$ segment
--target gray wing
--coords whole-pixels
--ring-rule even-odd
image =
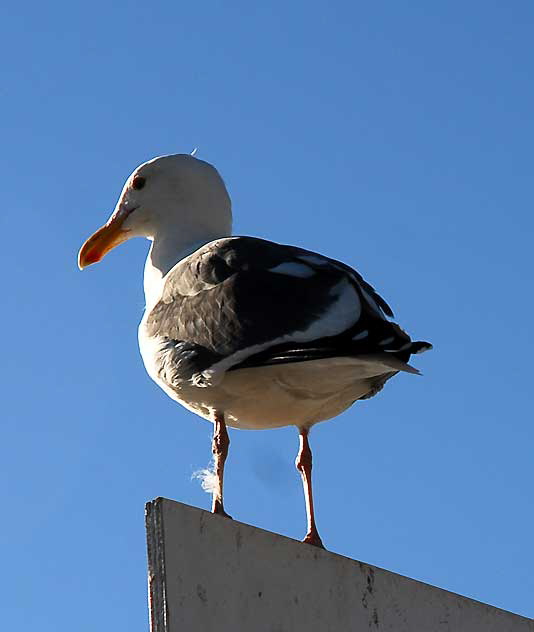
[[[173,342],[181,379],[202,385],[202,377],[210,376],[215,371],[225,371],[247,366],[300,361],[329,356],[368,354],[387,351],[401,353],[403,357],[419,350],[414,347],[425,343],[415,343],[395,324],[385,318],[393,314],[388,305],[358,273],[346,265],[312,252],[251,237],[234,237],[211,242],[175,266],[167,276],[161,300],[151,311],[147,319],[147,333]]]

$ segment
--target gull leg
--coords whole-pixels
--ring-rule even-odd
[[[228,452],[230,442],[224,418],[224,414],[217,411],[214,412],[214,432],[212,442],[212,451],[214,459],[214,470],[216,477],[216,487],[213,493],[212,508],[212,512],[226,517],[231,518],[224,510],[223,499],[223,485],[224,467]]]
[[[296,467],[300,472],[302,479],[306,504],[307,518],[307,533],[303,541],[305,542],[324,549],[324,546],[318,533],[315,522],[311,477],[312,465],[312,453],[310,448],[308,439],[309,429],[300,427],[299,432],[300,448],[295,463]]]

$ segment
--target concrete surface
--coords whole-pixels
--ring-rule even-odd
[[[160,498],[146,504],[149,569],[149,589],[152,632],[356,632],[362,631],[429,632],[534,632],[534,621],[410,579],[262,530],[166,499]]]

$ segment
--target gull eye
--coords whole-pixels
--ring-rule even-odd
[[[136,190],[140,190],[141,189],[145,186],[146,180],[144,177],[140,176],[135,176],[132,181],[132,188]]]

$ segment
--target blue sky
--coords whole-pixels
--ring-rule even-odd
[[[1,492],[5,514],[0,527],[5,571],[0,579],[5,629],[70,630],[75,619],[77,631],[147,629],[143,502],[159,495],[207,508],[210,499],[190,476],[210,460],[210,425],[173,403],[146,376],[137,348],[137,325],[143,311],[142,272],[147,242],[130,241],[83,274],[76,269],[76,253],[83,240],[107,218],[127,176],[136,165],[158,154],[192,151],[219,167],[233,198],[236,234],[255,235],[320,251],[356,267],[392,304],[399,323],[417,338],[432,340],[436,350],[415,359],[425,377],[397,376],[379,396],[314,429],[312,435],[317,521],[328,549],[533,617],[532,390],[532,149],[534,145],[533,4],[528,2],[336,2],[249,3],[241,2],[96,2],[88,3],[13,4],[4,11],[0,41],[4,61],[0,105],[2,131],[4,312],[3,317]],[[233,432],[226,481],[226,506],[236,519],[298,539],[305,535],[305,517],[301,486],[293,464],[298,442],[294,428],[262,432]]]

